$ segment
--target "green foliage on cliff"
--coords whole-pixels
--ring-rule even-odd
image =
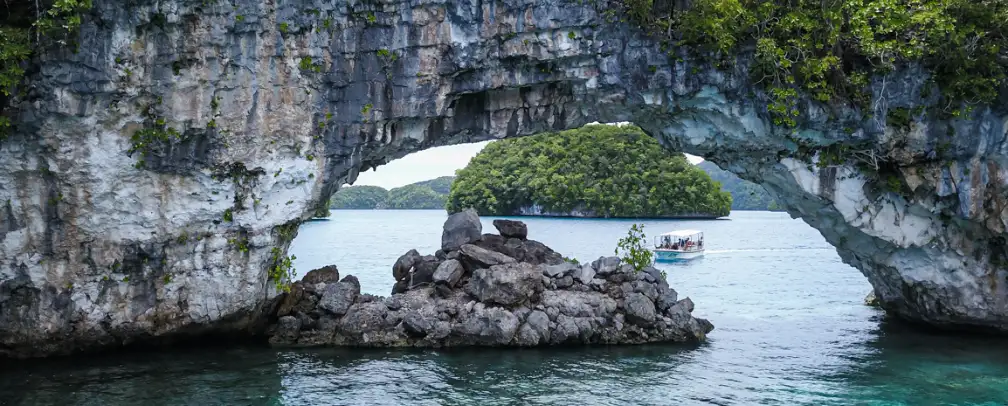
[[[418,182],[389,190],[375,186],[352,186],[343,188],[334,195],[330,202],[330,207],[334,209],[443,209],[454,177],[450,175],[434,179]]]
[[[866,87],[872,77],[886,74],[907,63],[919,63],[933,73],[933,83],[941,93],[934,107],[942,115],[957,116],[976,105],[994,101],[1006,78],[1008,50],[1008,1],[997,0],[693,0],[687,9],[679,9],[673,6],[684,2],[672,0],[618,0],[628,19],[664,41],[668,49],[688,46],[713,57],[712,61],[725,68],[742,49],[755,49],[755,64],[751,71],[754,81],[764,86],[771,99],[769,110],[777,124],[794,126],[800,114],[797,105],[800,91],[819,101],[827,102],[839,97],[873,109]],[[619,9],[607,12],[614,18],[620,15]]]
[[[92,0],[43,0],[33,1],[22,0],[4,3],[4,7],[0,7],[0,139],[5,138],[12,125],[10,118],[2,115],[10,97],[15,94],[25,75],[25,65],[34,52],[44,45],[67,45],[75,34],[82,21],[81,14],[92,8]]]
[[[315,211],[313,215],[314,218],[325,218],[330,216],[330,208],[326,205],[320,205]]]
[[[720,183],[723,190],[732,195],[732,210],[759,210],[779,211],[784,210],[767,191],[760,185],[744,180],[729,172],[719,168],[714,164],[708,161],[703,161],[696,166],[705,171],[715,181]]]
[[[731,197],[705,173],[688,162],[683,155],[669,152],[660,146],[657,141],[635,126],[590,125],[579,129],[492,142],[471,160],[467,167],[458,171],[446,207],[450,213],[471,207],[483,215],[518,215],[523,207],[541,206],[542,212],[560,214],[578,211],[601,217],[653,217],[690,215],[725,216],[729,214]]]

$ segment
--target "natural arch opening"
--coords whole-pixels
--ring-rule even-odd
[[[16,122],[16,131],[0,144],[0,327],[0,352],[22,356],[68,352],[153,336],[219,328],[242,329],[279,293],[273,283],[289,271],[287,249],[297,228],[340,185],[353,182],[361,171],[426,148],[580,127],[589,122],[634,122],[669,148],[700,156],[773,191],[790,213],[818,229],[845,261],[865,274],[887,310],[902,317],[944,327],[1008,330],[1008,251],[1006,245],[1005,104],[1000,99],[953,117],[917,114],[934,89],[926,69],[909,64],[864,80],[872,112],[844,103],[823,103],[799,93],[788,111],[801,117],[789,128],[769,114],[774,98],[752,81],[753,55],[741,48],[727,64],[711,65],[683,48],[669,48],[590,5],[521,1],[514,3],[379,4],[356,3],[313,13],[288,12],[251,3],[248,10],[186,4],[152,13],[141,5],[109,7],[101,1],[80,25],[80,54],[55,52],[38,55],[28,94],[12,98],[2,113]],[[1003,88],[974,86],[988,96],[1003,94]],[[298,20],[271,24],[293,14]],[[200,27],[226,27],[212,33]]]

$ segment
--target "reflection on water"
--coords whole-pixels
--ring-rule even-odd
[[[703,222],[648,221],[645,232],[652,233],[679,228],[700,228],[710,249],[704,259],[686,264],[662,264],[673,287],[696,302],[696,315],[711,319],[716,327],[705,344],[697,346],[664,345],[530,349],[465,349],[427,350],[339,349],[281,350],[258,347],[187,349],[35,361],[5,361],[0,367],[0,404],[23,405],[414,405],[757,405],[923,405],[966,404],[1005,405],[1008,398],[1008,350],[1003,338],[948,335],[916,330],[885,320],[881,313],[860,303],[869,288],[860,273],[843,264],[815,230],[780,213],[736,213],[731,221]],[[365,291],[385,295],[391,287],[390,264],[411,246],[430,254],[439,242],[443,212],[334,212],[334,220],[304,225],[293,249],[300,271],[336,261],[342,274],[357,274]],[[611,253],[617,239],[625,235],[630,221],[527,219],[530,236],[583,261]],[[484,230],[492,230],[491,219],[484,218]]]

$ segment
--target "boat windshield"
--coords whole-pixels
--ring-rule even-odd
[[[695,230],[681,230],[662,234],[655,239],[655,248],[658,249],[688,252],[699,251],[704,249],[703,232]]]

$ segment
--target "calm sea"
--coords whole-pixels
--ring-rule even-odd
[[[844,264],[816,230],[782,213],[734,212],[728,221],[644,221],[647,235],[683,228],[703,229],[708,255],[687,265],[665,266],[671,286],[696,302],[695,315],[710,319],[716,328],[701,346],[664,345],[535,349],[401,350],[326,349],[293,351],[251,347],[170,350],[12,363],[0,366],[0,404],[175,405],[533,405],[933,405],[962,404],[1005,405],[1008,400],[1008,346],[1002,338],[957,336],[909,329],[862,303],[871,288],[858,271]],[[427,255],[438,249],[445,214],[440,211],[334,211],[331,219],[304,224],[292,248],[299,273],[335,262],[343,275],[355,274],[367,293],[387,295],[392,288],[391,265],[397,257],[412,247]],[[541,241],[565,255],[588,261],[610,254],[633,221],[525,218],[531,238]],[[488,217],[483,219],[484,232],[495,232]]]

